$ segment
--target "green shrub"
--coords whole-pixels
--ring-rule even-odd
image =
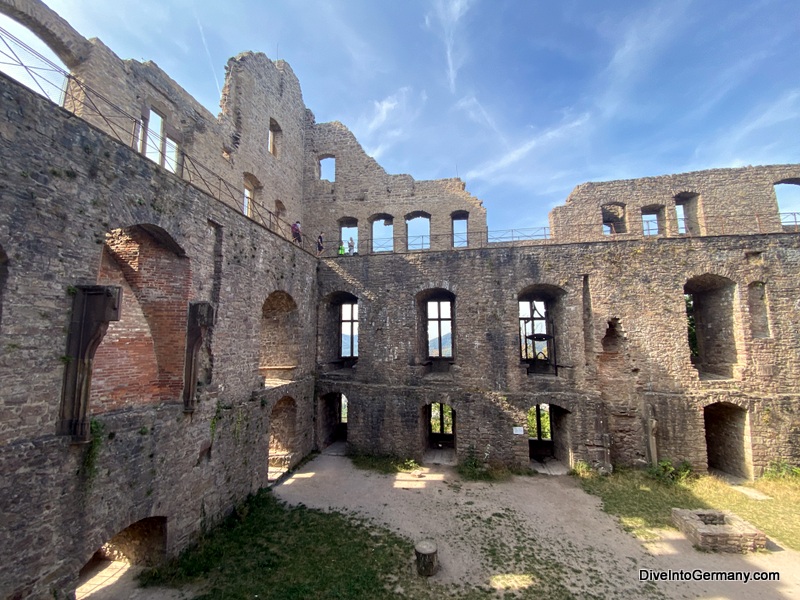
[[[647,470],[647,474],[652,478],[666,484],[672,484],[684,482],[692,475],[692,469],[690,464],[684,460],[676,467],[670,459],[660,460],[657,465],[651,465]]]
[[[777,479],[800,479],[800,467],[789,464],[787,460],[783,458],[781,458],[770,461],[762,476],[762,478],[776,480]]]

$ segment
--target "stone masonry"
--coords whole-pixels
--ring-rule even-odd
[[[461,460],[471,451],[493,463],[524,467],[543,453],[571,466],[580,460],[602,469],[669,459],[745,477],[757,477],[774,457],[800,463],[800,343],[798,285],[800,235],[779,217],[774,185],[800,183],[800,165],[749,167],[581,185],[552,213],[549,237],[513,242],[490,241],[484,207],[459,180],[424,181],[385,172],[342,123],[316,123],[289,64],[249,52],[229,60],[219,116],[211,115],[154,63],[120,59],[98,39],[87,40],[39,0],[0,0],[0,10],[29,27],[55,51],[73,75],[61,107],[0,74],[0,515],[0,598],[73,598],[80,570],[97,553],[146,564],[181,551],[243,500],[316,449],[344,438],[350,451],[423,458],[427,449],[443,443]],[[357,231],[356,255],[316,257],[307,238],[321,230],[336,243],[345,231]],[[550,437],[528,429],[528,416],[537,407],[550,415]],[[437,431],[430,421],[447,404],[453,431]],[[410,240],[407,220],[426,221],[429,235]],[[288,223],[301,220],[307,239],[293,244]],[[93,109],[103,96],[113,101],[114,120]],[[320,164],[335,160],[334,180],[322,179]],[[372,237],[380,228],[389,236],[379,248]]]

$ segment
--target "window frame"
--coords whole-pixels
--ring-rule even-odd
[[[426,358],[430,360],[453,360],[455,356],[454,339],[454,299],[441,296],[436,296],[424,300],[425,322]],[[449,355],[443,355],[443,337],[448,334],[442,332],[442,324],[447,322],[450,336],[450,350]],[[438,356],[431,353],[431,342],[434,338],[437,341]],[[431,334],[431,324],[435,322],[437,332],[433,338]],[[436,306],[435,316],[431,316],[431,304]],[[442,309],[443,305],[447,305],[447,310],[448,316],[442,316],[444,311]]]
[[[535,291],[524,294],[520,294],[517,299],[518,315],[518,351],[520,359],[520,363],[528,365],[528,374],[558,375],[557,344],[555,326],[555,316],[554,312],[557,296],[539,291]],[[538,336],[530,338],[530,345],[526,341],[529,336]],[[523,311],[523,306],[527,306],[527,311]],[[537,343],[541,349],[537,350]]]
[[[338,358],[342,360],[351,361],[358,360],[358,342],[359,306],[358,299],[351,301],[347,300],[339,304],[339,308],[338,331],[339,335],[338,352]],[[344,332],[346,323],[350,325],[350,342],[349,355],[344,354]],[[345,317],[345,306],[350,307],[350,317]]]

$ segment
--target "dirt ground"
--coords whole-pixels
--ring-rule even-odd
[[[531,575],[497,564],[497,548],[523,548],[548,564],[560,564],[563,583],[579,597],[634,598],[773,599],[800,598],[800,554],[771,541],[769,551],[746,555],[700,553],[678,531],[662,530],[658,541],[642,542],[623,531],[615,518],[601,512],[599,499],[583,492],[571,476],[515,477],[512,481],[500,483],[462,482],[450,466],[425,467],[411,474],[385,475],[355,469],[347,457],[321,454],[273,489],[276,496],[291,504],[303,504],[311,508],[340,511],[381,525],[415,541],[428,538],[437,542],[441,569],[432,579],[455,589],[465,583],[496,589],[499,597],[525,586]],[[748,582],[674,581],[646,585],[638,579],[641,569],[649,571],[780,572],[779,582]],[[131,590],[129,597],[144,600],[169,600],[191,596],[171,590]],[[82,596],[94,600],[106,600],[100,591]]]

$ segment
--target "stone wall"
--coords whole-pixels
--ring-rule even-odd
[[[0,535],[0,596],[38,597],[74,589],[77,573],[97,549],[134,522],[153,516],[168,519],[166,550],[173,555],[245,497],[266,483],[271,409],[276,402],[287,395],[295,401],[297,422],[292,455],[296,461],[312,449],[316,282],[314,257],[204,194],[122,144],[0,76],[0,153],[4,158],[0,176],[0,245],[7,256],[1,327],[0,463],[3,471],[0,495],[6,525]],[[122,320],[112,323],[96,354],[96,382],[87,412],[93,418],[93,433],[88,444],[71,444],[69,438],[56,435],[65,365],[72,287],[100,282],[123,283]],[[292,380],[266,391],[260,371],[260,328],[265,300],[277,290],[291,297],[297,306],[296,343],[313,350],[300,353]],[[195,412],[184,414],[182,372],[188,301],[210,301],[216,308],[216,320],[202,348],[202,366]]]
[[[721,467],[757,476],[774,457],[800,463],[800,306],[797,299],[800,236],[781,231],[773,185],[800,181],[800,165],[750,167],[580,186],[551,214],[552,240],[487,244],[485,210],[459,180],[415,181],[411,176],[387,174],[341,123],[318,124],[303,102],[299,83],[286,63],[248,52],[230,60],[219,118],[211,115],[154,64],[121,60],[98,40],[86,41],[38,0],[0,0],[0,9],[30,26],[61,54],[77,79],[98,89],[130,115],[120,129],[84,109],[78,85],[63,110],[0,75],[0,469],[0,508],[5,520],[0,536],[0,597],[37,598],[73,592],[78,571],[97,550],[135,522],[165,523],[164,551],[174,555],[269,479],[269,467],[285,469],[346,431],[350,450],[421,458],[429,445],[428,406],[442,402],[454,410],[454,446],[460,460],[471,450],[486,461],[523,467],[530,461],[526,413],[535,405],[550,405],[553,454],[566,464],[637,465],[656,459],[688,460],[698,471],[728,455],[740,458]],[[102,322],[100,343],[80,366],[94,372],[90,391],[69,405],[89,423],[86,440],[59,430],[75,359],[70,353],[74,295],[98,284],[122,289],[120,320]],[[426,326],[428,301],[450,302],[452,357],[430,356]],[[143,130],[157,112],[164,120],[164,132],[185,152],[174,164],[142,148]],[[340,305],[358,302],[358,356],[341,356]],[[287,222],[301,220],[307,238],[322,230],[330,244],[322,261],[288,239]],[[430,218],[430,247],[417,251],[406,235],[405,220],[417,216]],[[342,224],[358,226],[357,256],[330,257]],[[541,329],[520,335],[521,300],[547,313]],[[372,222],[395,223],[390,252],[372,252]],[[694,298],[699,341],[694,355],[687,333],[687,294]],[[467,247],[454,247],[452,218],[468,218]],[[335,181],[320,179],[319,160],[336,158]],[[340,394],[348,398],[348,427],[338,426]],[[641,215],[654,215],[659,231],[648,236]],[[202,324],[190,320],[199,302],[208,310]],[[216,189],[197,177],[202,164]],[[521,356],[524,347],[535,348],[539,359]],[[745,415],[743,428],[729,415]]]
[[[524,424],[524,411],[541,402],[566,408],[575,424],[570,450],[574,459],[608,451],[617,464],[642,464],[647,458],[648,417],[655,418],[659,458],[686,459],[701,470],[707,466],[702,407],[736,397],[752,412],[763,406],[773,423],[784,422],[787,434],[779,444],[786,455],[797,456],[796,413],[782,397],[798,393],[798,335],[793,325],[796,315],[793,268],[800,255],[798,237],[788,234],[706,237],[433,252],[411,256],[375,255],[322,260],[319,276],[320,324],[330,320],[329,300],[344,292],[359,298],[359,358],[354,368],[331,368],[329,356],[319,355],[326,391],[344,391],[353,404],[347,442],[364,451],[397,452],[418,456],[423,446],[421,407],[447,395],[458,412],[457,452],[490,443],[505,460],[524,462],[527,455],[510,430]],[[731,333],[723,339],[737,350],[730,376],[705,377],[693,363],[688,340],[684,288],[686,282],[707,272],[732,281]],[[517,298],[533,284],[563,290],[555,328],[559,366],[558,375],[530,374],[520,360]],[[454,359],[447,373],[431,372],[419,334],[425,326],[415,297],[426,289],[446,289],[454,295]],[[748,284],[754,280],[766,282],[771,338],[754,337],[748,322]],[[769,434],[754,422],[751,436],[753,449]],[[768,462],[767,456],[754,449],[752,463],[757,474]],[[336,336],[334,327],[327,327],[320,335]]]
[[[604,233],[603,222],[613,224],[613,238],[626,239],[652,236],[661,237],[770,233],[782,231],[774,185],[785,182],[796,183],[800,178],[800,167],[796,165],[777,165],[769,167],[752,167],[712,170],[629,180],[584,183],[576,187],[563,205],[555,208],[550,215],[551,236],[559,242],[583,242],[603,240],[609,232]],[[643,227],[642,214],[659,212],[659,229]],[[676,206],[684,203],[682,221]]]

